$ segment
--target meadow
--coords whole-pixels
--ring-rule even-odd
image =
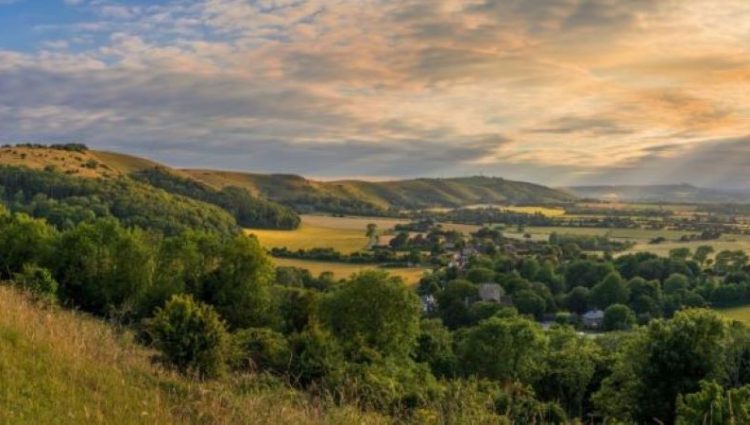
[[[390,422],[379,416],[361,412],[350,406],[337,407],[319,400],[311,400],[306,394],[290,389],[281,383],[255,375],[239,375],[201,383],[169,372],[154,364],[151,359],[155,353],[136,344],[129,333],[117,331],[101,321],[80,313],[34,303],[24,295],[6,285],[0,285],[0,404],[0,424],[50,424],[75,423],[98,424],[222,424],[243,423],[266,424],[345,424],[349,423],[378,424]]]

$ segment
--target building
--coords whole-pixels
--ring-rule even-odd
[[[437,310],[437,304],[436,300],[434,296],[430,294],[431,295],[424,295],[420,297],[421,304],[423,313],[429,314]]]
[[[494,302],[506,306],[512,306],[512,298],[506,295],[504,290],[501,285],[494,283],[484,283],[479,285],[478,291],[479,297],[481,301],[490,302]]]
[[[603,324],[604,318],[604,312],[601,310],[590,310],[585,313],[581,316],[582,323],[585,328],[596,329],[600,328]]]

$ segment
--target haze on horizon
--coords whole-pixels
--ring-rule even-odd
[[[750,179],[750,3],[746,0],[356,0],[167,0],[159,1],[69,0],[0,0],[0,142],[81,142],[97,148],[143,155],[177,166],[291,173],[328,178],[362,176],[373,178],[486,174],[553,185],[691,183],[706,187],[748,188]]]

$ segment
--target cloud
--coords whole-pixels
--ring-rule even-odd
[[[746,88],[750,72],[750,6],[743,0],[726,0],[719,9],[709,0],[682,1],[618,0],[268,0],[175,0],[136,4],[111,0],[64,0],[82,14],[80,20],[41,23],[32,30],[48,38],[32,49],[0,51],[0,140],[81,141],[94,146],[148,155],[175,165],[302,173],[333,177],[350,175],[405,176],[487,173],[551,184],[612,182],[711,181],[740,186],[746,179],[742,161],[731,156],[744,154],[750,105]],[[711,178],[689,176],[689,170],[704,170]],[[707,169],[733,170],[720,177]]]

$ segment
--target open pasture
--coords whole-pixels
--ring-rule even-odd
[[[401,277],[405,283],[412,285],[416,285],[427,269],[417,268],[383,268],[375,265],[361,264],[355,264],[328,262],[323,262],[304,260],[280,258],[273,258],[272,260],[276,266],[295,267],[309,270],[312,275],[317,276],[324,272],[332,272],[337,279],[346,278],[356,273],[366,270],[376,269],[385,271],[392,275]]]

